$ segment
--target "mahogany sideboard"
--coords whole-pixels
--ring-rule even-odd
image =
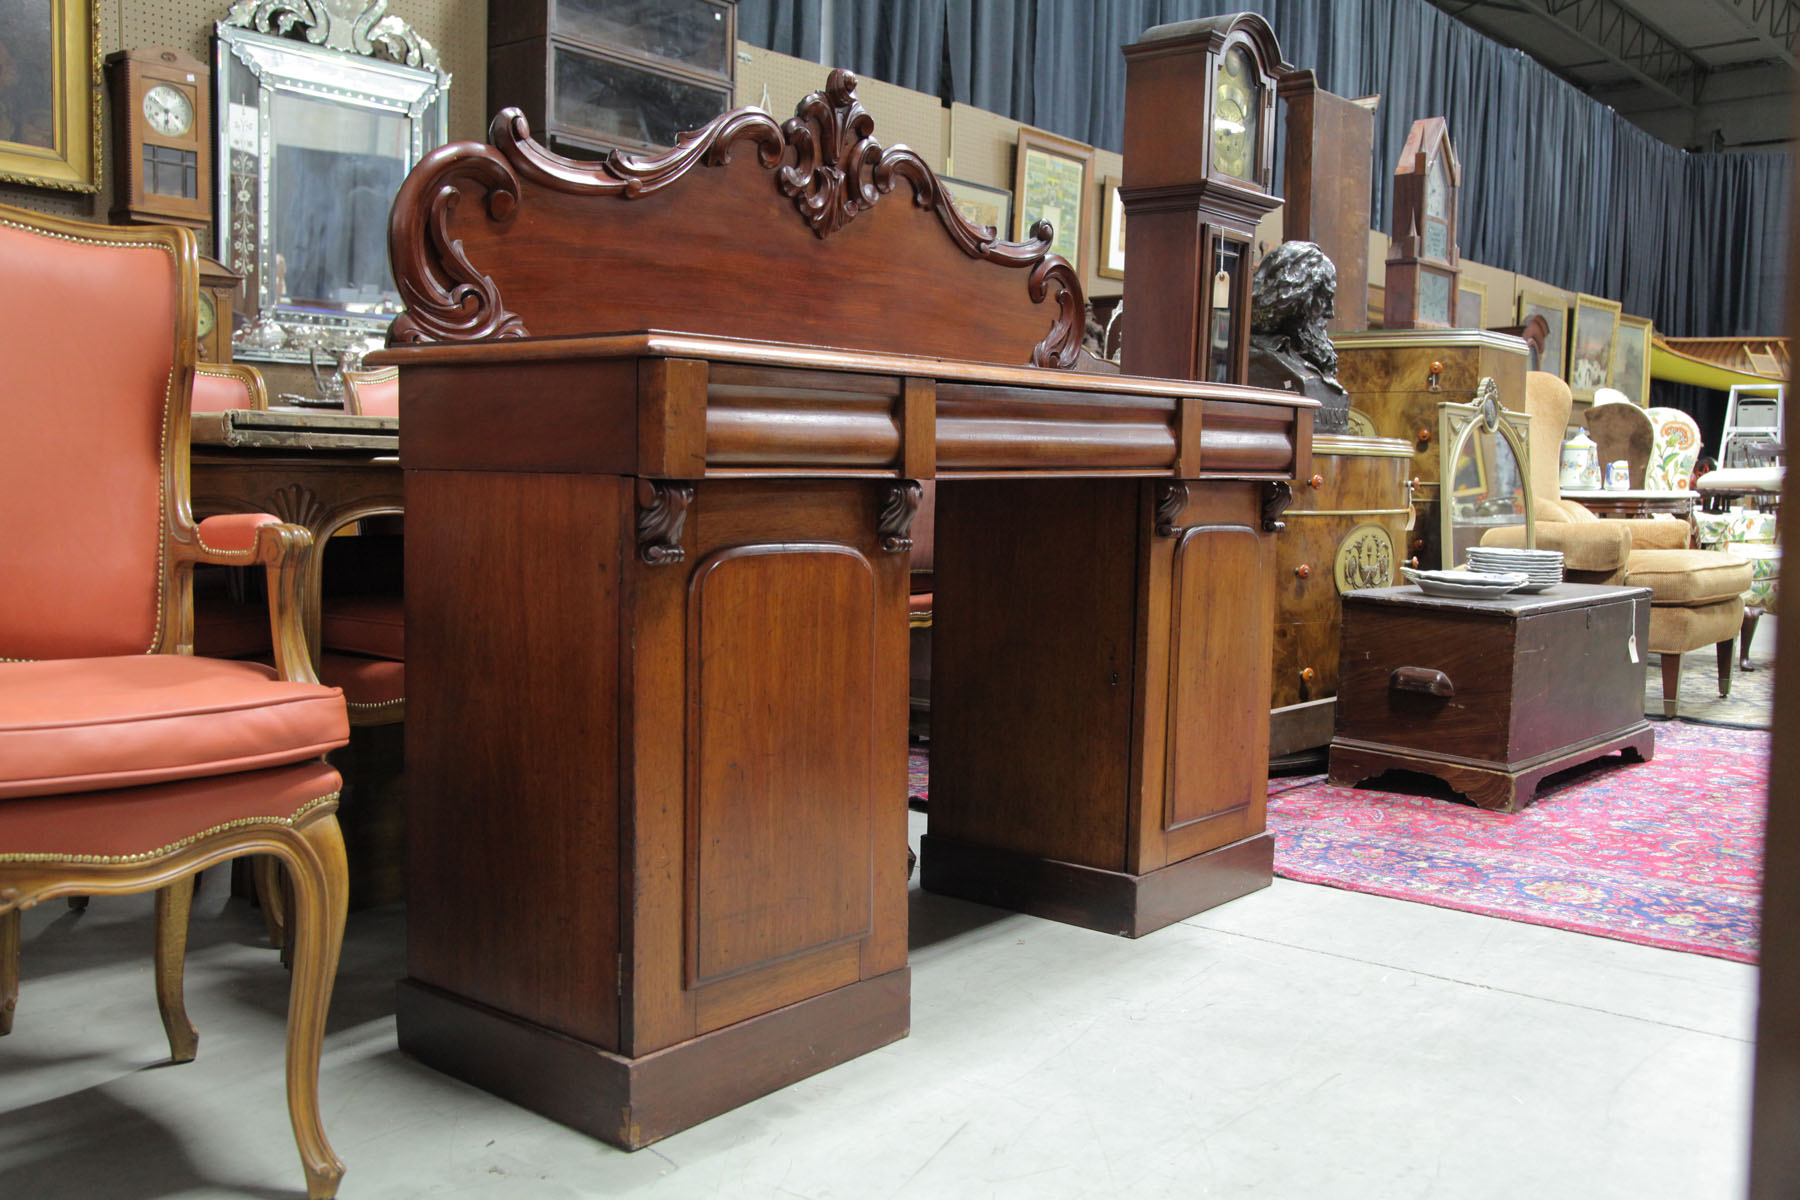
[[[932,811],[920,869],[924,885],[1134,936],[1268,883],[1272,849],[1263,821],[1275,531],[1295,477],[1309,475],[1312,402],[1282,392],[1080,371],[1080,285],[1042,226],[1020,244],[969,223],[913,152],[874,143],[850,73],[839,71],[783,125],[756,109],[728,113],[663,156],[579,164],[547,154],[510,111],[496,118],[489,140],[435,150],[402,186],[389,232],[397,282],[409,303],[379,361],[399,367],[406,504],[409,857],[408,957],[397,1016],[401,1048],[428,1063],[628,1149],[648,1143],[908,1032],[906,793],[908,548],[922,479],[937,479]]]

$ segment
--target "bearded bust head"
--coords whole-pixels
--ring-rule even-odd
[[[1291,240],[1266,253],[1253,276],[1249,382],[1255,386],[1296,391],[1320,401],[1322,407],[1315,417],[1315,429],[1320,432],[1345,432],[1348,427],[1349,397],[1335,377],[1338,357],[1327,332],[1327,321],[1335,314],[1336,267],[1315,243]]]

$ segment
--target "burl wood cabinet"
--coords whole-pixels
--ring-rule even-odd
[[[399,366],[407,511],[409,954],[397,1015],[400,1046],[420,1060],[631,1149],[906,1034],[907,558],[923,479],[937,479],[932,831],[920,863],[925,884],[1134,935],[1269,882],[1270,846],[1263,822],[1273,529],[1309,457],[1312,402],[1287,393],[1078,370],[1083,303],[1075,271],[1042,240],[1003,243],[962,217],[923,160],[875,141],[849,72],[838,71],[783,124],[757,109],[727,113],[665,155],[580,165],[549,154],[503,111],[490,138],[435,150],[400,188],[390,232],[397,284],[409,301],[379,362]]]
[[[1529,350],[1522,338],[1481,330],[1367,330],[1332,336],[1339,354],[1338,377],[1352,398],[1352,430],[1408,442],[1414,446],[1411,475],[1418,480],[1414,500],[1417,515],[1403,558],[1417,558],[1425,569],[1445,568],[1441,546],[1441,482],[1449,449],[1440,445],[1438,405],[1444,403],[1472,404],[1480,379],[1495,378],[1502,408],[1525,412],[1525,379]]]
[[[1410,564],[1406,550],[1413,518],[1409,480],[1413,445],[1397,439],[1319,434],[1313,441],[1313,475],[1296,486],[1294,502],[1286,514],[1287,529],[1277,541],[1276,600],[1270,723],[1270,754],[1276,759],[1328,743],[1332,735],[1333,699],[1337,693],[1341,597],[1351,591],[1400,583],[1399,567]]]

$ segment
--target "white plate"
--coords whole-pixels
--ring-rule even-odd
[[[1525,575],[1512,573],[1495,575],[1470,571],[1458,572],[1428,572],[1401,567],[1402,574],[1428,595],[1446,598],[1475,599],[1497,598],[1519,589],[1529,583]]]

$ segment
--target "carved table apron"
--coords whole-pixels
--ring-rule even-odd
[[[921,861],[925,885],[1133,936],[1268,883],[1271,849],[1262,821],[1272,603],[1272,534],[1309,444],[1311,410],[1246,390],[659,333],[389,349],[382,358],[401,366],[407,513],[409,960],[398,1012],[401,1047],[432,1065],[631,1149],[906,1034],[909,1020],[906,920],[907,551],[919,477],[940,479],[931,832]]]

